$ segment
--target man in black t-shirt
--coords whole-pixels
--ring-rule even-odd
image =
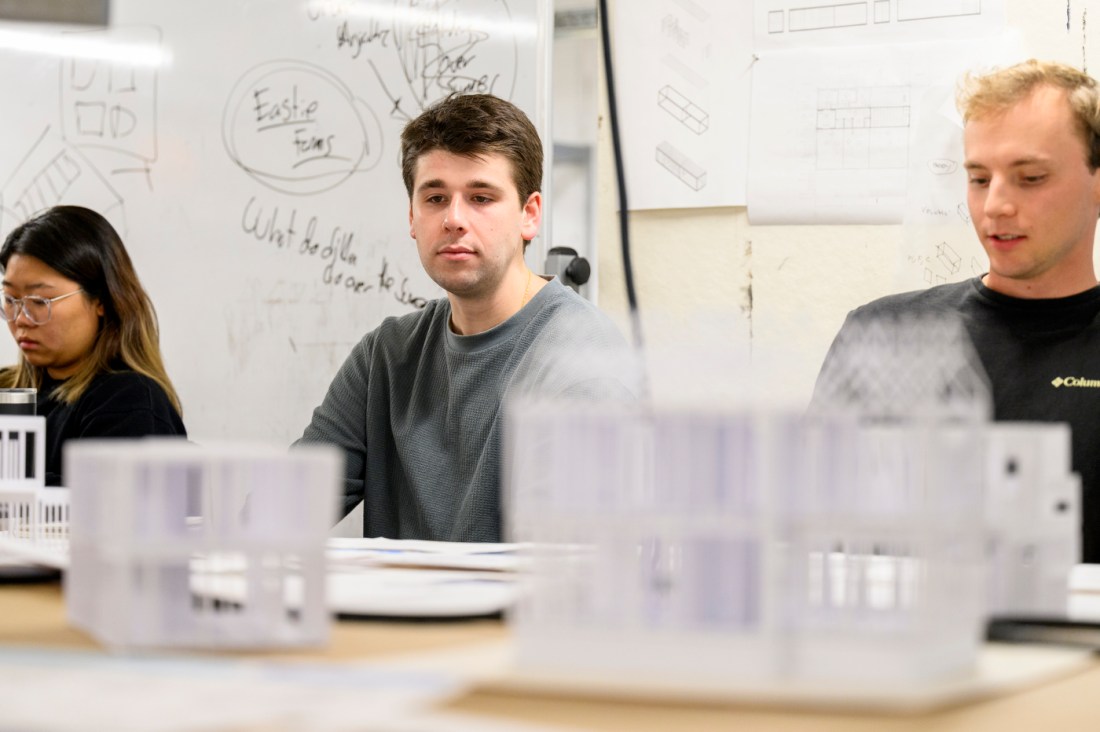
[[[1093,265],[1094,236],[1100,211],[1100,92],[1094,79],[1067,65],[1032,60],[987,75],[966,78],[958,102],[964,121],[965,166],[968,173],[968,205],[975,230],[989,259],[989,273],[972,280],[884,298],[850,312],[845,327],[868,318],[904,314],[950,314],[961,316],[991,384],[995,419],[1068,422],[1072,429],[1073,468],[1082,476],[1082,555],[1085,562],[1100,562],[1100,289]]]

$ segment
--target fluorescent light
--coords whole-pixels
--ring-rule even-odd
[[[63,57],[110,61],[129,65],[158,67],[167,65],[170,60],[169,54],[156,43],[114,40],[102,33],[47,33],[25,30],[15,30],[3,28],[0,32],[0,49]]]
[[[442,12],[402,6],[362,2],[338,2],[334,0],[311,0],[305,4],[306,10],[311,18],[331,17],[336,18],[351,16],[364,19],[371,19],[386,23],[398,23],[423,26],[431,31],[425,35],[431,35],[437,32],[448,34],[467,32],[481,32],[491,35],[514,35],[518,40],[537,38],[538,22],[527,20],[514,20],[504,21],[477,14],[448,10]]]

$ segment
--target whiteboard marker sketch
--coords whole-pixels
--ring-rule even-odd
[[[126,232],[124,200],[80,150],[61,139],[48,125],[15,168],[0,192],[0,230],[5,234],[18,224],[45,209],[60,203],[75,202],[94,208],[111,221],[119,232]]]
[[[232,161],[256,181],[274,190],[294,195],[310,195],[333,189],[357,172],[371,169],[380,161],[383,147],[381,129],[375,113],[365,102],[354,97],[345,84],[323,68],[303,61],[277,60],[258,65],[246,72],[231,91],[224,110],[222,129],[223,144]]]
[[[6,233],[17,224],[51,206],[67,203],[84,205],[101,212],[125,238],[128,232],[123,198],[100,169],[108,170],[111,175],[140,172],[151,191],[151,167],[157,160],[157,74],[155,65],[77,54],[62,57],[49,73],[58,82],[58,120],[47,124],[11,172],[0,193],[0,232]],[[124,46],[160,49],[162,34],[157,26],[126,26],[101,30],[60,33],[63,38],[90,38]],[[96,162],[88,156],[95,152]]]
[[[904,87],[871,87],[873,88],[822,89],[818,92],[816,137],[818,170],[871,169],[905,169],[908,164],[908,147],[910,116],[909,90]]]
[[[157,158],[157,74],[155,65],[76,54],[60,58],[56,67],[48,66],[50,76],[58,82],[58,120],[47,124],[9,174],[0,194],[0,232],[5,233],[17,224],[51,206],[65,203],[85,205],[102,213],[124,237],[128,232],[123,198],[100,169],[113,175],[136,172],[142,174],[148,187],[152,190],[151,167]],[[154,26],[135,26],[59,34],[66,38],[92,38],[112,44],[160,49],[161,30]],[[88,156],[95,152],[96,162]]]
[[[407,0],[408,11],[400,13],[395,28],[395,41],[406,80],[421,108],[452,92],[492,93],[507,98],[513,95],[518,52],[514,36],[510,39],[511,59],[502,69],[498,63],[490,65],[478,56],[478,47],[500,32],[516,33],[507,2],[495,0]]]
[[[80,204],[104,214],[122,237],[144,287],[156,305],[164,358],[182,402],[189,434],[197,440],[242,439],[288,444],[297,437],[352,347],[385,319],[420,309],[444,294],[424,271],[407,226],[408,199],[400,178],[397,141],[407,119],[454,90],[486,90],[512,99],[544,133],[549,132],[549,68],[553,11],[551,0],[189,0],[113,0],[108,28],[0,21],[0,86],[8,103],[0,168],[0,239],[22,221],[55,204]],[[691,89],[690,97],[711,113],[711,129],[723,129],[714,106]],[[19,348],[10,338],[2,363],[14,363]],[[696,136],[666,117],[686,138]]]
[[[389,7],[333,2],[314,2],[307,5],[306,14],[310,21],[335,20],[334,37],[336,48],[354,59],[365,59],[390,101],[389,116],[396,119],[409,120],[435,101],[452,93],[491,93],[507,99],[513,99],[516,84],[520,41],[528,43],[537,35],[537,27],[528,21],[514,20],[507,0],[397,0]],[[384,56],[395,52],[405,85],[395,84],[378,67],[393,59]]]
[[[64,138],[73,145],[103,149],[122,156],[129,161],[111,169],[111,174],[128,173],[141,173],[151,189],[151,166],[157,159],[158,151],[157,128],[157,71],[154,65],[138,65],[104,58],[70,57],[62,61],[60,75],[60,97],[61,127]],[[120,27],[66,35],[92,35],[107,36],[112,43],[128,43],[137,46],[160,47],[162,35],[158,27]]]

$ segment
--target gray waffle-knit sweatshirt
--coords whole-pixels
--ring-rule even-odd
[[[502,400],[508,389],[519,384],[543,394],[582,389],[585,378],[599,378],[575,368],[591,349],[623,349],[626,343],[605,314],[554,279],[510,319],[485,332],[467,337],[454,334],[449,327],[451,308],[447,298],[431,301],[422,311],[387,319],[358,343],[340,369],[298,443],[330,443],[343,448],[347,458],[343,506],[344,516],[364,499],[364,536],[457,541],[500,541],[501,531],[500,509]],[[559,368],[561,353],[578,353],[568,369]]]

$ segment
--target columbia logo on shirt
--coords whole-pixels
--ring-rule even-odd
[[[1064,387],[1077,387],[1100,388],[1100,379],[1087,379],[1080,377],[1057,377],[1050,382],[1055,388]]]

